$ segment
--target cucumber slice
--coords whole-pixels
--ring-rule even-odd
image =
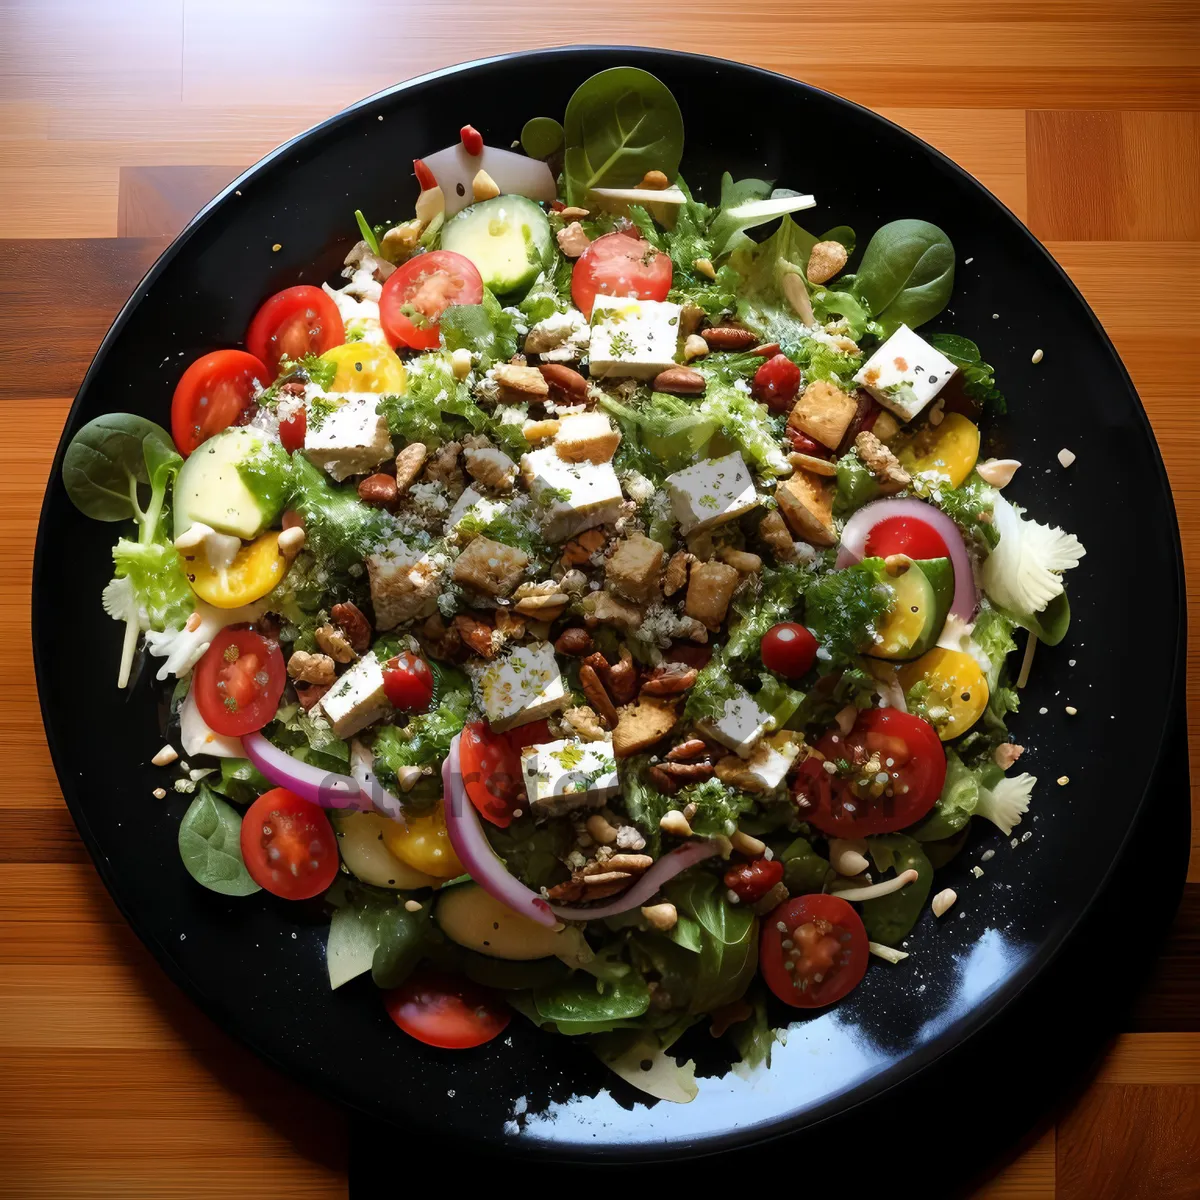
[[[556,931],[515,913],[478,885],[467,883],[446,889],[440,895],[433,914],[436,922],[450,940],[468,949],[493,958],[521,961],[550,957],[568,944],[563,938],[564,931]]]
[[[553,258],[553,242],[547,217],[537,203],[519,195],[503,195],[470,206],[451,218],[442,230],[442,249],[462,254],[476,266],[486,286],[499,296],[527,289]]]
[[[946,618],[953,595],[954,584],[953,569],[948,558],[913,562],[902,574],[890,577],[887,581],[894,594],[892,609],[881,622],[878,632],[881,638],[868,652],[869,656],[891,660],[907,660],[923,654],[936,643]]]

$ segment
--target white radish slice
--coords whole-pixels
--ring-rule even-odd
[[[747,201],[728,209],[722,210],[722,217],[736,221],[739,225],[764,223],[776,217],[815,207],[817,202],[814,196],[805,194],[769,198],[761,200]]]
[[[521,195],[536,201],[550,203],[556,199],[555,179],[546,163],[508,150],[485,146],[479,155],[470,155],[460,142],[421,159],[434,176],[443,194],[445,216],[449,218],[464,208],[474,203],[473,180],[480,170],[485,171],[497,185],[501,194]]]
[[[619,207],[623,207],[630,204],[644,205],[655,204],[683,205],[687,200],[686,194],[677,187],[672,186],[661,190],[640,188],[591,188],[588,194],[610,202]]]

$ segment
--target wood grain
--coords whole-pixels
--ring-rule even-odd
[[[1194,0],[1150,0],[1133,8],[1116,0],[864,0],[842,11],[797,0],[760,0],[680,11],[634,0],[610,0],[599,33],[591,9],[518,0],[99,0],[0,0],[0,482],[0,598],[9,619],[6,687],[0,691],[0,739],[22,751],[9,757],[0,820],[0,1197],[345,1197],[346,1118],[289,1084],[225,1037],[168,982],[121,919],[85,855],[65,809],[42,738],[29,647],[29,577],[39,501],[70,399],[112,317],[169,238],[237,169],[349,102],[401,79],[475,56],[559,44],[584,36],[718,53],[789,74],[866,104],[925,138],[976,175],[1042,238],[1091,302],[1129,367],[1162,446],[1179,512],[1187,563],[1200,559],[1200,430],[1192,392],[1200,371],[1200,10]],[[1200,832],[1194,832],[1191,880],[1173,930],[1123,1033],[1055,1125],[1012,1151],[974,1195],[992,1200],[1052,1200],[1200,1194]],[[1188,704],[1200,702],[1200,630],[1189,640]],[[1191,733],[1192,776],[1200,781],[1200,731]],[[1189,571],[1189,603],[1200,585]]]

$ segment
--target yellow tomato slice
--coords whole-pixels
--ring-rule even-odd
[[[466,872],[451,845],[446,827],[443,802],[439,801],[435,810],[429,814],[407,818],[407,824],[403,825],[398,822],[389,822],[382,832],[384,845],[396,857],[414,869],[439,879],[453,878]]]
[[[906,694],[919,682],[924,682],[928,687],[925,705],[942,741],[948,741],[969,729],[982,715],[988,705],[989,691],[985,676],[974,657],[964,652],[937,647],[901,669],[898,677]]]
[[[381,394],[403,394],[406,390],[406,372],[398,357],[389,347],[367,342],[352,342],[331,349],[321,356],[322,362],[333,363],[337,370],[329,392],[367,392]]]
[[[224,569],[211,567],[202,552],[184,562],[185,571],[193,589],[200,598],[217,608],[237,608],[259,599],[267,594],[284,578],[289,562],[278,549],[278,532],[271,532],[262,535],[239,551],[230,566]]]
[[[960,413],[948,413],[939,425],[926,427],[906,446],[899,451],[900,463],[913,475],[930,472],[949,477],[950,486],[959,487],[971,472],[978,458],[980,439],[979,428]]]

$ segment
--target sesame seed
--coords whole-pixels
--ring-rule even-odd
[[[1044,715],[1048,712],[1048,708],[1043,706],[1044,707],[1039,708],[1039,714]]]
[[[981,861],[985,862],[990,860],[994,856],[995,850],[990,848],[981,855]]]
[[[1060,464],[1063,468],[1069,468],[1076,460],[1076,455],[1068,449],[1064,448],[1058,452],[1057,457]]]
[[[1065,712],[1069,715],[1073,716],[1077,714],[1078,711],[1076,707],[1068,704],[1065,708]]]
[[[278,252],[282,249],[282,245],[279,243],[275,243],[272,247],[272,252]]]
[[[1031,361],[1035,365],[1041,362],[1044,356],[1042,349],[1038,348],[1033,353]]]
[[[162,799],[166,797],[167,793],[165,789],[161,787],[153,789],[153,796],[158,799]]]
[[[409,912],[417,912],[421,910],[422,906],[417,900],[410,899],[405,902],[404,908]]]
[[[1059,786],[1066,786],[1069,782],[1069,776],[1063,775],[1057,778],[1057,782]]]

